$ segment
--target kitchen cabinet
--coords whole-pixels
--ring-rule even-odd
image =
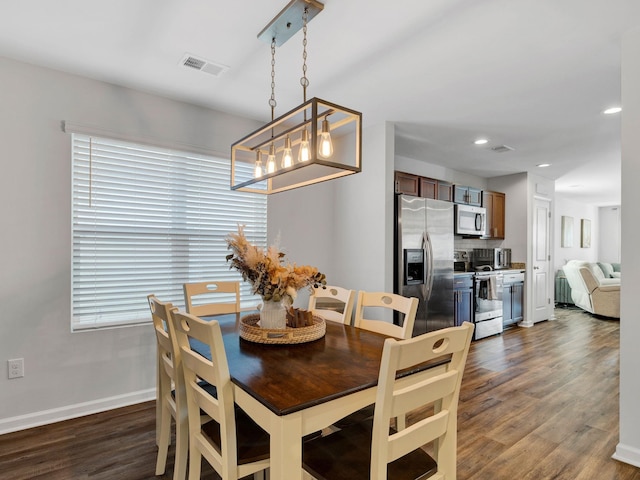
[[[395,174],[395,193],[400,194],[406,194],[415,196],[419,196],[420,192],[420,176],[396,171]]]
[[[499,192],[483,191],[482,194],[482,206],[486,208],[487,215],[486,216],[486,235],[482,238],[491,239],[505,239],[505,209],[506,197],[504,193]]]
[[[422,177],[420,179],[420,196],[433,199],[437,199],[438,191],[438,181],[434,179]]]
[[[517,274],[505,274],[503,282],[503,325],[506,326],[514,324],[523,320],[524,290],[524,274],[519,273]]]
[[[451,202],[453,195],[453,184],[430,178],[422,177],[420,179],[420,196],[422,197],[447,201]]]
[[[453,194],[454,202],[464,204],[475,206],[482,206],[482,190],[472,187],[457,185],[453,185]]]
[[[440,200],[452,202],[453,200],[453,185],[447,182],[438,181],[438,199]]]
[[[473,322],[473,278],[472,274],[467,275],[454,275],[454,322],[455,326],[460,326],[464,321]]]

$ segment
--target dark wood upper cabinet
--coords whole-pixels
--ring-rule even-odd
[[[420,192],[420,176],[396,171],[395,174],[395,193],[400,194],[406,194],[410,195],[419,196]]]
[[[438,189],[438,181],[434,179],[429,178],[421,177],[420,182],[420,196],[423,197],[433,199],[437,199]]]
[[[487,224],[486,235],[482,238],[497,239],[504,239],[505,235],[505,207],[506,197],[504,193],[499,192],[483,191],[482,194],[483,200],[482,205],[486,208],[487,214],[486,218]]]
[[[473,187],[454,185],[447,182],[410,173],[395,171],[394,179],[395,183],[394,190],[396,194],[404,194],[446,201],[450,202],[463,203],[476,206],[482,206],[482,190]]]
[[[452,202],[453,200],[453,185],[446,182],[438,181],[438,194],[437,198],[440,200]]]

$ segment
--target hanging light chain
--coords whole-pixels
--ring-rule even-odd
[[[269,100],[269,104],[271,108],[271,120],[273,121],[275,117],[275,108],[277,104],[275,97],[275,60],[276,44],[276,40],[274,36],[271,43],[271,96]]]
[[[306,75],[307,70],[307,66],[306,62],[307,58],[307,49],[306,51],[307,43],[307,31],[308,11],[308,7],[305,7],[302,18],[303,20],[303,65],[302,67],[303,75],[300,80],[300,82],[303,88],[303,102],[306,102],[307,99],[306,90],[309,84],[309,81]]]

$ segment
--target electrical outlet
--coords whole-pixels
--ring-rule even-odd
[[[8,360],[8,378],[11,379],[24,377],[24,361],[23,357],[18,359],[12,359]]]

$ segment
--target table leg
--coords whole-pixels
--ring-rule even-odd
[[[302,414],[299,412],[284,416],[280,416],[272,415],[271,421],[270,442],[271,457],[270,480],[302,480]]]

